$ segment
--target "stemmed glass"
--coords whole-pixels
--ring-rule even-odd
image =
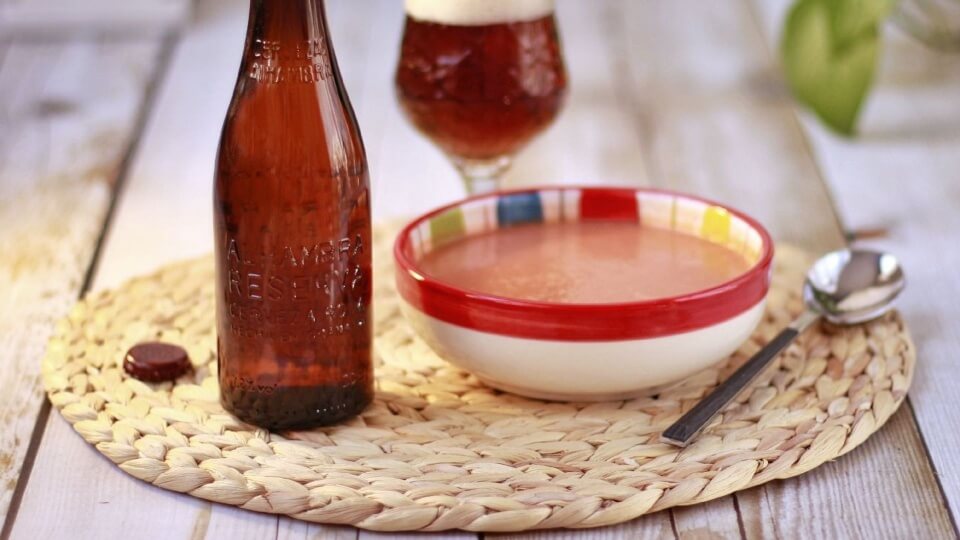
[[[411,122],[446,153],[458,169],[470,194],[494,191],[516,153],[549,125],[559,113],[566,94],[567,78],[558,35],[553,0],[406,0],[406,22],[396,76],[396,87],[399,103]]]

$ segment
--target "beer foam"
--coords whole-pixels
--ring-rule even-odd
[[[472,26],[533,20],[552,14],[555,8],[553,0],[405,0],[406,13],[415,20],[452,25]]]

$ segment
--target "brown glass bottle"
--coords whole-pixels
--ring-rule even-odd
[[[251,0],[247,37],[235,91],[223,126],[216,168],[214,196],[217,284],[218,362],[222,404],[241,420],[272,429],[302,428],[332,423],[359,413],[371,400],[373,391],[371,356],[371,238],[368,170],[362,140],[340,76],[327,28],[323,0]]]

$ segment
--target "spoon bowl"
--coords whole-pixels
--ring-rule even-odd
[[[843,325],[857,324],[877,318],[891,309],[894,301],[906,284],[905,276],[897,258],[891,254],[865,250],[844,249],[832,252],[820,258],[807,273],[804,289],[804,300],[807,307],[816,312],[832,323]]]

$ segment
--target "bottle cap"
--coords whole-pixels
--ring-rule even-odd
[[[135,378],[147,382],[161,382],[174,380],[190,371],[192,367],[186,350],[177,345],[159,342],[144,342],[133,346],[126,354],[123,364],[124,371]]]

